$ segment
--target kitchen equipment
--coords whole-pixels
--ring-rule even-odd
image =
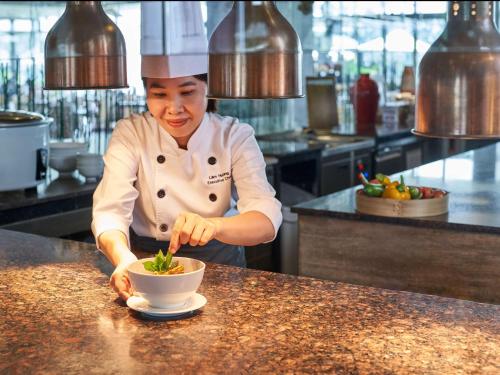
[[[49,166],[56,170],[60,173],[60,177],[69,177],[73,171],[75,171],[77,167],[77,156],[78,154],[86,152],[87,147],[87,143],[73,142],[51,142],[50,145],[50,151]]]
[[[330,76],[328,77],[306,77],[307,102],[308,116],[308,127],[311,129],[331,130],[335,126],[339,125],[337,106],[336,87],[336,82],[335,77]]]
[[[0,111],[0,191],[4,191],[28,188],[33,187],[45,179],[48,156],[49,133],[49,129],[52,119],[48,118],[36,113],[21,111]]]
[[[250,99],[271,98],[294,98],[303,96],[302,79],[302,47],[298,36],[292,27],[278,10],[273,1],[235,1],[229,13],[219,24],[213,32],[209,41],[209,55],[208,96],[215,98],[246,98]]]
[[[401,200],[376,197],[370,197],[364,194],[362,189],[356,191],[356,205],[357,211],[366,214],[381,216],[398,217],[421,217],[442,215],[448,213],[449,192],[445,192],[444,196],[440,198]]]
[[[500,138],[500,36],[494,24],[493,11],[493,1],[449,1],[448,20],[444,32],[431,46],[422,59],[419,68],[419,83],[417,93],[415,134],[432,137],[457,138]]]
[[[103,9],[100,1],[67,1],[65,12],[48,33],[45,42],[45,90],[63,89],[90,89],[127,88],[126,61],[126,50],[125,43],[122,33],[116,25],[106,14]]]
[[[104,166],[103,156],[99,154],[86,153],[82,153],[76,156],[76,167],[79,173],[84,176],[87,180],[96,179],[102,175]]]

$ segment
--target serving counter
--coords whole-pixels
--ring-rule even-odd
[[[417,218],[377,216],[357,213],[355,196],[359,186],[303,203],[292,208],[299,216],[299,274],[327,279],[365,285],[426,293],[485,302],[500,303],[500,275],[498,271],[500,267],[500,143],[491,145],[421,166],[401,173],[408,185],[435,187],[449,191],[449,212],[443,215]],[[399,179],[400,173],[390,179]]]
[[[107,285],[112,267],[93,245],[9,231],[0,230],[0,368],[0,373],[131,373],[231,373],[340,373],[404,374],[411,373],[442,374],[470,373],[495,374],[499,369],[498,354],[500,350],[500,306],[420,294],[408,293],[218,265],[208,264],[200,291],[209,301],[202,309],[178,320],[145,320],[125,306]]]

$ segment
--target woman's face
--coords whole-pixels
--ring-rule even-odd
[[[186,145],[189,138],[198,127],[202,120],[206,110],[208,101],[206,97],[207,88],[206,83],[191,76],[186,77],[172,78],[146,78],[147,105],[154,118],[160,123],[162,127],[182,145]]]

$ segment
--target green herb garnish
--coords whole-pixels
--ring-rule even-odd
[[[179,265],[177,261],[172,262],[173,255],[169,250],[164,257],[162,250],[159,250],[158,254],[155,256],[154,261],[147,261],[143,263],[145,270],[160,274],[166,273]]]

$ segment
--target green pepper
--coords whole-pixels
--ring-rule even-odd
[[[421,199],[423,195],[422,191],[417,187],[409,187],[409,191],[411,196],[411,199]]]
[[[368,185],[365,185],[363,190],[365,194],[371,197],[381,197],[383,194],[385,189],[383,185],[370,184],[366,184]]]
[[[390,180],[389,177],[381,173],[377,173],[375,176],[375,177],[381,184],[386,185],[390,184]]]
[[[400,192],[408,191],[408,189],[405,184],[404,181],[403,175],[400,175],[400,182],[397,186],[397,190]]]
[[[361,172],[359,176],[364,187],[363,190],[366,195],[372,197],[381,197],[385,189],[384,185],[380,184],[371,184]]]

